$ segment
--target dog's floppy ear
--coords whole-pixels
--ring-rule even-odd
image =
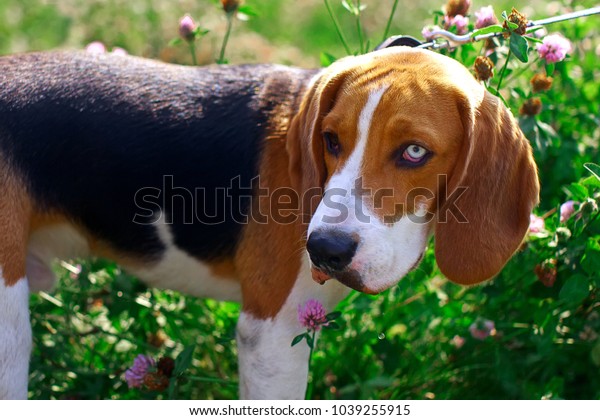
[[[321,125],[323,118],[333,107],[337,93],[345,78],[345,72],[340,67],[341,62],[336,62],[329,68],[324,70],[313,79],[304,96],[298,111],[291,123],[287,134],[286,145],[289,158],[289,173],[293,188],[302,194],[311,190],[311,196],[320,198],[327,174],[325,165]],[[309,200],[308,209],[305,205],[304,209],[313,213],[319,200]]]
[[[439,268],[450,280],[462,284],[475,284],[490,278],[497,274],[520,246],[528,228],[531,211],[538,201],[539,189],[537,170],[529,143],[522,133],[510,111],[494,96],[487,92],[477,110],[466,100],[458,107],[462,112],[465,136],[459,158],[447,187],[447,197],[457,196],[461,189],[465,190],[455,202],[450,199],[441,207],[435,229],[435,253]]]

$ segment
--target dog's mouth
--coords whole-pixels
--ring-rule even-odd
[[[376,294],[381,291],[373,290],[363,284],[361,275],[355,269],[347,269],[339,271],[331,271],[326,269],[315,267],[314,264],[311,268],[312,277],[314,281],[322,285],[329,280],[336,280],[348,287],[360,292],[368,294]]]
[[[333,277],[325,271],[317,268],[315,266],[311,266],[311,273],[313,280],[321,285],[326,284],[324,283],[329,280]]]

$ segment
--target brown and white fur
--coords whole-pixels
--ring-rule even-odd
[[[52,286],[55,278],[49,266],[54,259],[96,256],[111,258],[151,286],[168,288],[199,296],[242,301],[242,312],[237,325],[241,398],[298,399],[305,394],[308,348],[289,344],[303,329],[297,322],[296,308],[310,298],[320,299],[329,311],[352,289],[375,294],[394,286],[418,264],[431,235],[435,236],[435,255],[441,271],[453,282],[469,285],[494,277],[520,246],[540,189],[530,147],[510,112],[456,61],[433,52],[393,46],[364,56],[345,58],[320,71],[295,69],[281,66],[181,67],[138,58],[82,53],[40,53],[0,57],[0,361],[0,399],[26,399],[29,356],[32,342],[28,305],[29,292]],[[223,213],[217,224],[189,214],[200,205]],[[231,201],[224,204],[206,198],[219,189],[232,187]],[[203,187],[204,198],[185,192]],[[244,184],[240,188],[230,185],[235,178]]]

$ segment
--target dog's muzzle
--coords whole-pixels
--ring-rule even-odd
[[[358,291],[368,292],[365,288],[359,273],[350,266],[359,244],[358,240],[355,235],[352,235],[346,232],[334,230],[316,230],[310,234],[306,247],[312,263],[312,277],[318,283],[323,284],[328,280],[333,278],[339,281],[343,284]]]

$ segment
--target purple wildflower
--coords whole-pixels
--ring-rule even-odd
[[[141,354],[139,354],[135,359],[132,367],[125,372],[125,378],[130,388],[141,388],[143,385],[145,376],[148,374],[151,367],[154,367],[156,362],[151,357]]]
[[[468,28],[469,18],[460,14],[455,16],[444,16],[443,22],[446,29],[449,29],[454,26],[458,35],[467,34]]]
[[[571,50],[571,42],[560,34],[553,34],[547,36],[543,39],[542,44],[537,44],[537,50],[541,58],[545,60],[548,63],[555,63],[564,60],[566,56]]]
[[[310,330],[318,331],[322,325],[326,325],[328,321],[326,317],[325,309],[320,301],[314,299],[310,299],[305,302],[304,306],[300,305],[298,307],[298,320],[300,324]]]
[[[495,15],[492,5],[483,7],[478,11],[475,12],[476,21],[475,26],[476,29],[484,28],[498,23],[498,19]]]
[[[191,16],[186,15],[179,21],[179,33],[182,38],[187,41],[193,41],[195,37],[195,32],[197,27],[194,21]]]
[[[119,56],[127,56],[128,54],[126,50],[122,48],[118,47],[114,47],[111,52],[111,54]]]
[[[106,53],[106,48],[104,44],[98,41],[94,41],[86,46],[85,49],[88,53],[97,54],[101,54]]]
[[[495,325],[493,321],[484,319],[481,319],[476,321],[469,327],[469,331],[472,337],[478,340],[483,340],[491,335],[495,335],[496,333]]]
[[[533,32],[533,36],[536,38],[540,39],[546,36],[548,33],[546,29],[542,27],[543,28],[538,29]]]
[[[575,207],[576,203],[572,200],[569,200],[561,205],[560,208],[560,222],[563,223],[567,221],[572,215],[575,211]]]
[[[433,32],[441,30],[440,26],[434,25],[428,25],[423,28],[421,33],[425,39],[425,40],[429,41],[433,39]]]
[[[543,218],[535,215],[531,213],[530,218],[529,233],[538,233],[542,232],[545,228],[545,222]]]
[[[455,335],[450,341],[450,342],[454,347],[458,349],[462,348],[465,343],[466,340],[462,337],[458,335]]]

